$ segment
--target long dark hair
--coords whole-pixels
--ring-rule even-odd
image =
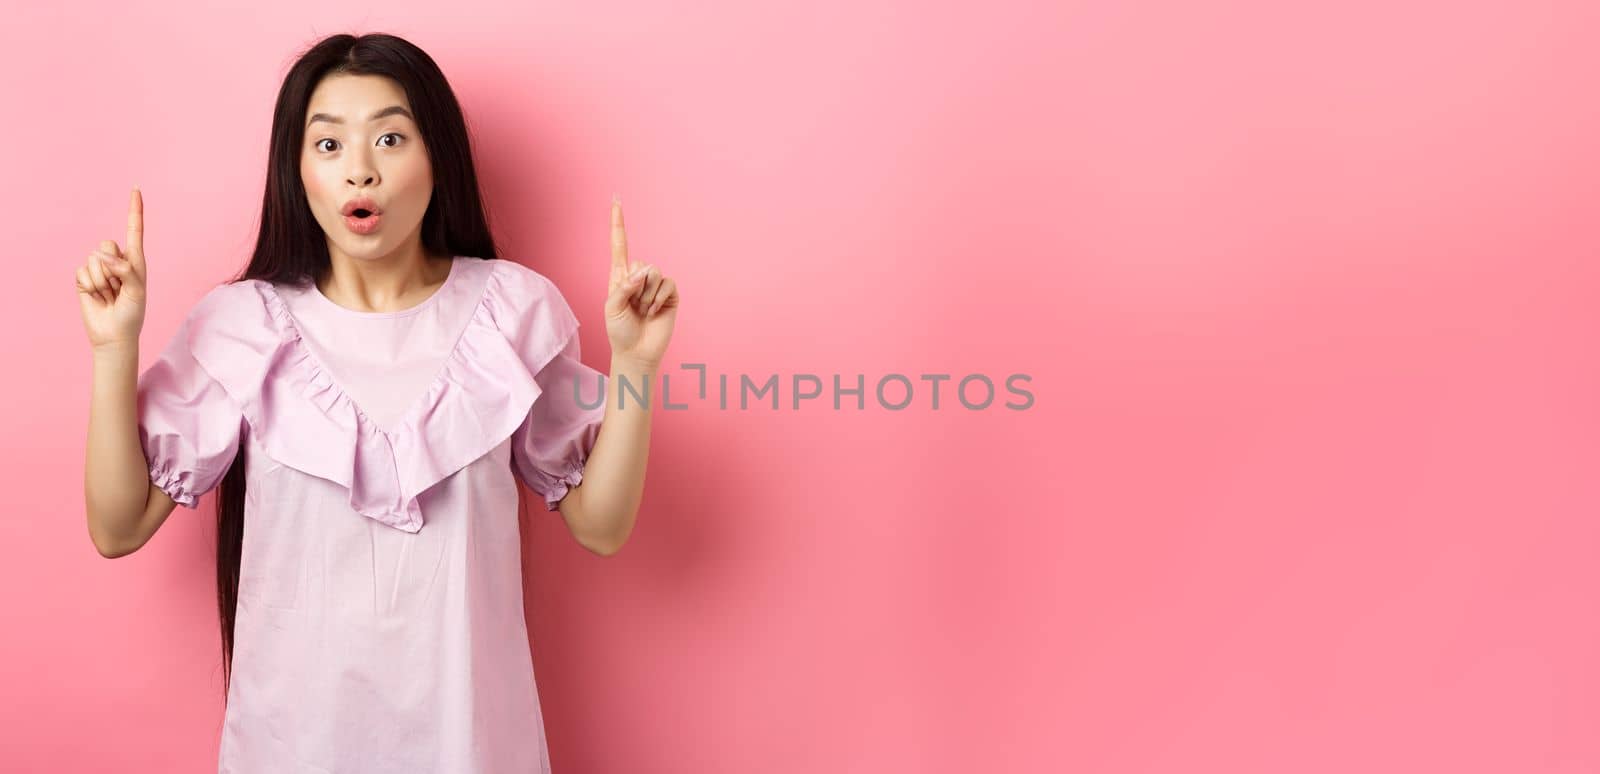
[[[376,33],[364,35],[336,34],[316,42],[301,54],[286,74],[275,104],[258,240],[247,268],[230,282],[254,279],[293,284],[312,280],[331,266],[324,233],[310,210],[299,167],[310,95],[324,77],[335,74],[388,76],[399,84],[409,101],[432,167],[435,188],[421,224],[421,243],[426,254],[498,259],[480,192],[464,115],[452,90],[437,64],[417,46],[397,36]],[[246,497],[244,454],[238,454],[217,487],[217,594],[223,655],[224,701],[230,684]]]

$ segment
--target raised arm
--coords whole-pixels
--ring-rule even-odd
[[[604,421],[583,469],[582,481],[558,506],[573,535],[590,550],[606,556],[617,552],[630,535],[641,503],[650,441],[652,407],[634,401],[624,407],[623,382],[641,393],[654,381],[673,331],[681,299],[676,280],[662,275],[658,266],[629,259],[621,202],[613,199],[611,215],[611,256],[605,317],[612,352]]]
[[[113,240],[103,240],[76,271],[77,294],[93,357],[92,391],[86,451],[84,492],[89,535],[97,550],[106,557],[122,556],[142,546],[176,506],[172,498],[152,483],[140,440],[137,417],[138,341],[144,318],[146,299],[146,267],[142,244],[143,225],[142,194],[135,188],[130,195],[126,253]]]

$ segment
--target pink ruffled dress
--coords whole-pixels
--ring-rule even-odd
[[[217,287],[197,303],[155,363],[138,377],[139,432],[153,482],[188,509],[216,485],[242,450],[247,487],[233,671],[219,753],[219,774],[355,774],[367,772],[550,772],[523,611],[517,481],[540,495],[550,511],[578,483],[604,414],[605,375],[580,362],[577,319],[552,281],[513,261],[455,257],[447,281],[421,305],[393,313],[362,313],[336,305],[311,284],[290,287],[252,279]]]

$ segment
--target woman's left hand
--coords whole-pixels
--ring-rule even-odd
[[[605,312],[606,325],[613,358],[619,357],[659,367],[673,331],[679,304],[679,294],[675,280],[664,276],[655,265],[629,261],[620,200],[614,199],[611,216],[611,264]]]

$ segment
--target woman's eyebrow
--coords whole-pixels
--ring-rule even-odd
[[[368,118],[369,122],[391,115],[402,115],[409,119],[415,120],[411,113],[402,106],[398,105],[392,105],[376,112]],[[307,126],[318,121],[323,121],[338,124],[343,124],[345,120],[341,117],[319,112],[312,115],[307,122]]]

